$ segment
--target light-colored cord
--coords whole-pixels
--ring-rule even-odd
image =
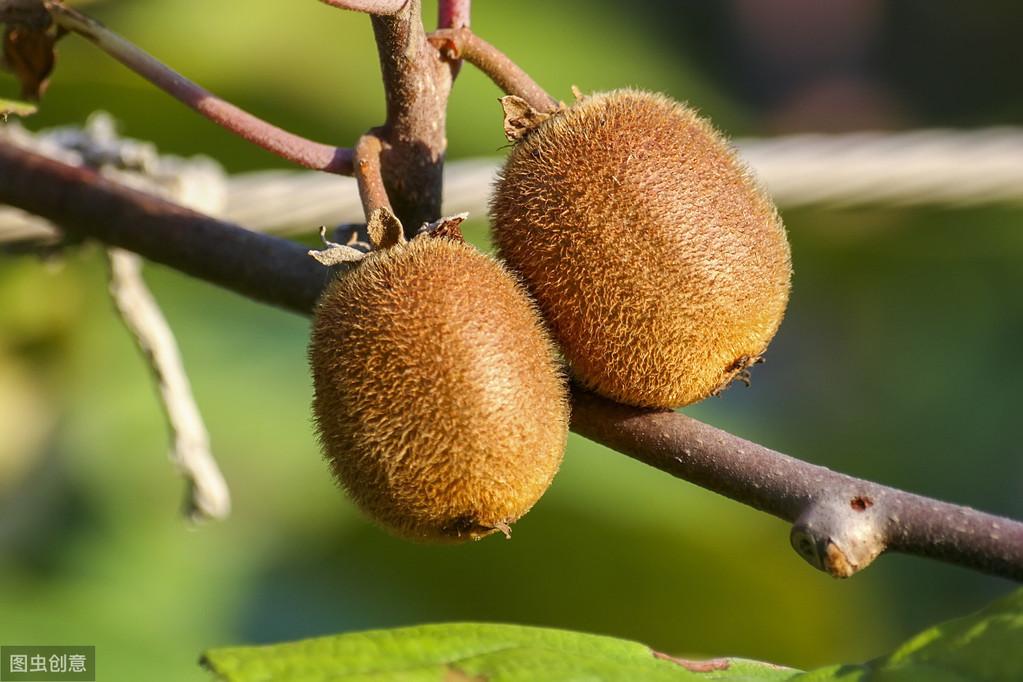
[[[738,151],[782,209],[815,205],[828,207],[928,205],[950,207],[1000,203],[1023,205],[1023,129],[1007,127],[972,130],[923,130],[895,133],[871,132],[830,135],[808,134],[736,141]],[[187,204],[254,230],[282,234],[314,233],[320,225],[364,222],[354,179],[311,171],[259,171],[227,177],[209,158],[184,159],[157,155],[147,143],[123,140],[147,168],[147,175],[171,195],[184,197]],[[483,216],[500,159],[480,158],[448,162],[445,171],[445,215],[467,212],[474,217]],[[73,129],[59,129],[34,135],[11,125],[0,127],[0,137],[72,163],[81,163],[85,155]],[[35,239],[54,234],[48,225],[14,209],[0,209],[0,243]]]

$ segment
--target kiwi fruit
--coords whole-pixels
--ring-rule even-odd
[[[790,289],[791,263],[786,233],[774,205],[724,139],[707,121],[688,107],[660,94],[624,89],[584,97],[548,116],[518,117],[517,122],[536,120],[514,136],[517,140],[499,176],[491,202],[491,222],[499,255],[521,278],[538,303],[578,383],[602,395],[632,405],[663,408],[682,406],[719,392],[736,378],[748,379],[747,368],[759,360],[782,320]]]
[[[537,309],[504,266],[455,237],[422,236],[370,253],[353,268],[335,278],[323,293],[315,311],[309,354],[315,389],[313,410],[323,451],[337,479],[366,514],[397,535],[420,540],[457,541],[480,538],[499,530],[508,535],[510,525],[526,513],[548,488],[562,460],[568,428],[567,390],[558,357]]]

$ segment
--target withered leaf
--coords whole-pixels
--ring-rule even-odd
[[[461,231],[460,224],[468,218],[468,213],[463,212],[455,215],[441,218],[431,223],[424,224],[422,232],[434,238],[439,237],[447,238],[463,242],[465,241]]]
[[[538,111],[530,106],[524,99],[510,94],[499,99],[504,112],[504,129],[506,137],[510,142],[518,141],[550,116],[550,114]]]

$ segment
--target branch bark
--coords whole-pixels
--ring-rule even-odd
[[[69,166],[0,141],[0,201],[47,218],[70,234],[94,238],[108,245],[120,247],[198,278],[206,280],[260,301],[298,312],[309,311],[327,280],[327,272],[307,255],[307,249],[291,241],[250,231],[206,216],[153,196],[117,184],[88,169]]]
[[[469,28],[471,20],[471,0],[439,0],[438,7],[438,29],[450,29]],[[461,60],[454,59],[452,65],[452,78],[457,77],[462,65]]]
[[[933,558],[1023,582],[1023,523],[919,496],[831,471],[782,454],[674,412],[653,411],[623,406],[575,389],[572,422],[574,431],[652,466],[795,524],[790,537],[796,550],[813,565],[839,578],[854,574],[886,550]],[[117,186],[92,172],[74,168],[0,142],[0,200],[50,219],[70,234],[92,238],[124,248],[255,299],[309,315],[325,282],[326,269],[316,265],[299,245],[205,217],[143,193]]]
[[[266,150],[287,160],[307,168],[344,175],[352,175],[352,150],[314,142],[284,130],[265,121],[216,96],[174,71],[97,21],[58,2],[48,2],[44,4],[55,22],[64,29],[78,33],[130,69],[213,122]]]
[[[401,10],[408,0],[320,0],[321,2],[338,8],[380,15],[391,15]]]
[[[837,577],[848,577],[865,567],[886,550],[934,558],[1023,582],[1023,523],[927,498],[839,473],[794,458],[730,434],[679,413],[627,407],[578,389],[573,391],[572,429],[577,433],[673,475],[793,523],[790,539],[794,549],[812,565]]]
[[[355,147],[355,175],[361,202],[367,221],[375,210],[382,208],[393,210],[382,178],[381,159],[383,151],[383,145],[380,139],[372,132],[361,137]]]
[[[471,0],[440,0],[438,4],[438,28],[443,29],[453,28],[454,29],[470,27],[471,13]]]
[[[445,131],[447,102],[453,79],[453,69],[428,42],[422,21],[421,0],[410,0],[396,15],[371,17],[377,43],[386,98],[387,120],[377,133],[386,145],[381,157],[383,181],[396,213],[410,238],[422,225],[440,218],[443,183],[443,161],[447,143]]]

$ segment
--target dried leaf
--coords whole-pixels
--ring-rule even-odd
[[[422,234],[426,234],[432,237],[443,237],[463,242],[465,241],[460,228],[460,224],[468,218],[468,213],[464,212],[455,215],[441,218],[436,221],[424,224],[420,232]]]
[[[362,260],[366,254],[356,249],[343,245],[334,245],[322,250],[309,250],[307,254],[323,265],[328,267]]]
[[[538,111],[533,108],[523,99],[513,95],[503,97],[499,99],[504,112],[504,129],[506,137],[510,142],[515,142],[521,139],[550,116],[550,114]]]

